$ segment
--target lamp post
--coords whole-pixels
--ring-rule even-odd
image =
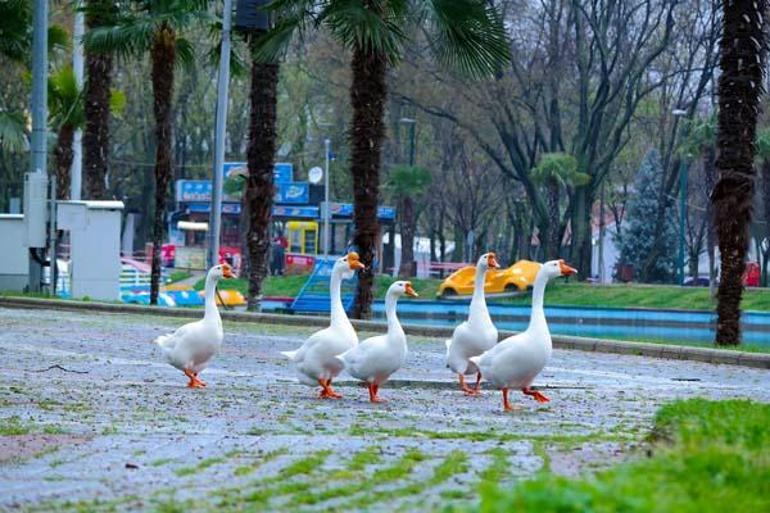
[[[680,181],[679,185],[680,191],[679,247],[678,251],[677,272],[677,280],[680,285],[684,285],[685,251],[685,230],[687,215],[687,200],[688,176],[687,155],[682,155],[680,159],[679,177]],[[672,112],[677,121],[688,113],[684,109],[674,109]],[[686,131],[683,131],[683,139],[686,135]]]
[[[416,119],[403,117],[399,120],[401,124],[406,124],[410,125],[409,134],[410,139],[409,162],[409,166],[414,166],[415,158],[415,133]]]
[[[224,149],[226,130],[226,124],[230,60],[230,38],[232,18],[232,0],[224,0],[222,35],[222,42],[220,52],[220,62],[217,89],[217,102],[215,126],[215,145],[209,229],[208,259],[208,268],[217,265],[219,261],[223,176]]]
[[[328,260],[330,236],[330,216],[329,193],[329,181],[330,161],[331,143],[330,139],[325,139],[324,143],[325,151],[324,189],[324,206],[325,204],[323,215],[324,224],[323,237],[323,248],[324,260]]]

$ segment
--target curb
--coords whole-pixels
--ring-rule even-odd
[[[595,352],[644,356],[675,360],[686,360],[717,364],[725,364],[764,369],[770,369],[770,354],[756,353],[698,347],[608,340],[604,339],[554,335],[552,339],[554,348]],[[177,308],[153,307],[140,305],[120,304],[8,296],[0,296],[0,307],[13,308],[26,308],[134,314],[197,319],[201,314],[196,310]],[[328,323],[325,317],[294,315],[223,311],[222,318],[229,321],[311,327],[325,327]],[[410,335],[436,338],[451,337],[453,328],[426,326],[404,326],[404,331]],[[385,322],[362,320],[350,320],[356,329],[368,331],[380,331],[386,328]],[[498,333],[503,338],[517,333],[512,331],[502,330]]]

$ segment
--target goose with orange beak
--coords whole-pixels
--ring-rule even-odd
[[[281,352],[294,364],[301,382],[312,386],[321,385],[319,397],[323,399],[338,399],[343,397],[332,388],[332,380],[343,370],[343,363],[336,357],[358,345],[358,337],[344,309],[341,298],[341,280],[352,278],[356,271],[365,268],[356,252],[351,252],[336,261],[332,269],[330,281],[331,311],[330,326],[312,334],[298,350]]]
[[[545,288],[548,282],[557,277],[574,275],[578,271],[561,260],[553,260],[543,264],[536,276],[532,297],[532,310],[528,328],[523,332],[505,339],[482,355],[469,358],[480,370],[484,379],[494,387],[502,391],[504,411],[510,411],[514,409],[508,401],[508,389],[518,389],[540,403],[548,403],[550,399],[540,392],[531,389],[531,385],[550,359],[552,351],[552,342],[543,308]]]
[[[388,289],[385,300],[387,324],[387,334],[368,338],[355,347],[337,357],[351,376],[366,383],[369,391],[369,398],[372,403],[384,402],[378,395],[379,387],[394,373],[403,366],[407,353],[407,340],[403,329],[397,317],[397,300],[403,296],[418,297],[410,281],[396,281]]]
[[[223,329],[220,314],[216,304],[215,296],[217,283],[222,278],[228,279],[235,278],[231,266],[225,263],[211,268],[207,274],[205,285],[205,306],[204,317],[200,320],[183,325],[173,333],[156,337],[155,342],[163,351],[169,363],[174,367],[182,371],[189,380],[187,387],[192,388],[201,388],[207,386],[198,376],[201,371],[207,367],[213,356],[220,351],[223,339]]]
[[[481,376],[478,368],[469,358],[480,355],[495,346],[498,340],[498,332],[492,321],[486,304],[484,288],[486,273],[490,268],[499,268],[495,253],[490,252],[481,256],[477,262],[476,269],[473,295],[469,308],[469,315],[467,320],[455,328],[451,339],[446,340],[446,365],[458,375],[460,387],[463,392],[468,395],[478,395]],[[473,388],[466,385],[464,376],[476,374],[476,382]]]

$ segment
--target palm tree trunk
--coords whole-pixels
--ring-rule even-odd
[[[86,199],[106,199],[107,195],[105,184],[109,151],[109,138],[110,100],[113,63],[113,55],[106,53],[95,53],[86,49],[85,56],[86,79],[84,90],[84,104],[85,124],[83,136],[83,171],[85,179],[85,188]],[[112,8],[114,3],[109,0],[89,0],[86,22],[87,28],[92,29],[104,25],[108,10]]]
[[[545,242],[546,244],[545,252],[546,260],[553,260],[558,258],[561,248],[560,214],[559,211],[559,185],[556,179],[550,177],[547,182],[547,197],[549,224],[548,230]]]
[[[276,147],[277,90],[279,67],[278,63],[264,63],[255,59],[252,64],[250,97],[251,107],[247,156],[249,173],[246,189],[246,198],[249,223],[248,237],[249,281],[249,290],[247,307],[249,311],[258,311],[261,307],[263,281],[268,271],[268,266],[270,243],[270,226],[274,192],[274,162]]]
[[[352,153],[351,164],[354,198],[354,231],[353,242],[366,269],[359,271],[357,291],[353,316],[361,319],[371,318],[372,314],[371,305],[373,298],[374,267],[379,229],[377,210],[382,143],[385,135],[384,118],[384,108],[387,94],[385,76],[387,66],[386,57],[382,54],[372,50],[358,47],[353,51],[352,66],[351,102],[353,110],[351,138]]]
[[[70,171],[73,160],[73,153],[72,146],[74,135],[74,127],[70,124],[66,123],[60,127],[54,152],[56,175],[57,199],[64,200],[69,199],[70,195]]]
[[[152,257],[150,303],[156,305],[158,299],[161,271],[161,249],[164,233],[164,224],[168,186],[171,176],[171,107],[173,90],[175,55],[175,32],[170,26],[163,24],[155,35],[151,52],[152,67],[151,76],[153,85],[156,147],[155,174],[155,206],[152,235],[153,251]]]
[[[402,247],[400,267],[398,273],[399,277],[403,279],[413,277],[415,273],[414,251],[413,250],[415,231],[414,203],[412,198],[408,196],[404,196],[401,203],[402,212],[401,235],[401,243]]]
[[[719,108],[716,165],[718,180],[712,195],[721,262],[721,278],[718,291],[716,341],[717,345],[736,345],[741,343],[740,306],[743,286],[742,281],[749,238],[749,225],[751,221],[755,173],[754,166],[756,124],[759,111],[759,100],[763,83],[763,16],[767,4],[766,0],[737,0],[724,4],[723,35],[720,44],[721,53],[720,62],[721,73],[718,85]]]

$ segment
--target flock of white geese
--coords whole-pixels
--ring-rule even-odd
[[[446,365],[458,375],[461,390],[467,395],[479,395],[482,377],[493,387],[502,391],[504,411],[514,411],[508,397],[509,390],[519,390],[542,404],[549,401],[545,395],[531,388],[532,382],[545,366],[552,354],[552,343],[543,308],[545,286],[553,278],[575,274],[576,270],[561,260],[546,261],[537,273],[532,293],[532,310],[527,330],[498,342],[498,333],[487,308],[484,292],[485,275],[489,268],[499,268],[494,253],[486,253],[479,258],[476,267],[474,289],[467,320],[454,329],[452,337],[446,341]],[[319,398],[338,399],[343,397],[332,388],[332,381],[344,370],[367,385],[370,402],[384,402],[378,395],[379,387],[404,365],[407,353],[407,338],[397,316],[397,303],[400,296],[418,296],[409,281],[396,281],[388,289],[385,300],[387,333],[359,341],[358,336],[344,309],[341,298],[341,283],[364,267],[355,251],[337,259],[332,269],[330,283],[331,313],[329,326],[312,334],[297,350],[282,352],[293,364],[302,383],[321,387]],[[228,264],[213,266],[207,274],[205,285],[205,312],[202,319],[182,326],[173,333],[158,337],[155,341],[165,354],[170,364],[189,377],[188,388],[198,388],[207,386],[198,376],[221,347],[224,334],[220,315],[215,300],[216,283],[221,279],[234,277]],[[465,375],[477,377],[473,388],[466,383]]]

